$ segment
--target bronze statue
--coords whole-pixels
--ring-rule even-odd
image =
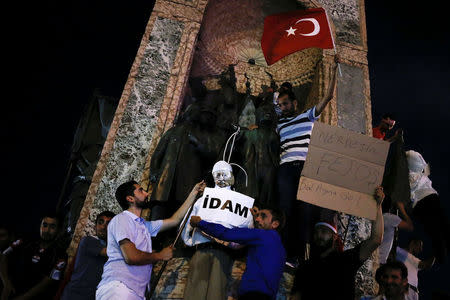
[[[239,140],[238,147],[243,166],[248,174],[248,186],[243,185],[245,181],[238,177],[236,190],[251,197],[255,198],[255,205],[271,205],[276,204],[276,180],[277,168],[279,164],[279,137],[275,130],[277,118],[273,104],[266,104],[258,107],[256,113],[257,128],[252,130],[243,130]],[[243,176],[240,172],[237,176]]]

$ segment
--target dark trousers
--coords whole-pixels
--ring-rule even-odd
[[[238,300],[271,300],[272,298],[271,296],[260,292],[254,291],[250,292],[248,292],[239,296]]]
[[[278,171],[278,176],[277,180],[278,186],[278,196],[280,209],[286,214],[286,226],[287,230],[283,231],[283,238],[288,257],[298,256],[303,259],[305,253],[306,243],[310,243],[314,224],[318,218],[319,212],[319,207],[313,205],[296,199],[299,181],[304,161],[280,164]]]
[[[444,213],[444,209],[441,207],[439,196],[436,194],[431,194],[419,201],[413,209],[413,217],[420,222],[424,227],[425,232],[431,237],[433,253],[439,263],[443,263],[450,250],[450,223],[447,217]]]

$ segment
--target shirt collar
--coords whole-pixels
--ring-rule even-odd
[[[141,217],[138,216],[131,212],[127,210],[123,211],[130,216],[133,220],[138,222],[140,223],[144,223],[145,220]]]

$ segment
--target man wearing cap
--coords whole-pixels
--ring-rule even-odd
[[[357,271],[364,262],[369,258],[372,253],[381,243],[383,235],[383,218],[381,206],[384,196],[382,187],[377,187],[374,197],[377,202],[377,213],[376,218],[372,223],[370,237],[353,248],[348,250],[342,251],[342,244],[337,233],[336,225],[330,221],[320,222],[315,225],[311,250],[311,258],[298,268],[296,274],[290,300],[327,299],[355,299],[355,276]],[[324,284],[318,286],[316,281],[320,279]]]
[[[215,239],[187,223],[187,226],[183,230],[181,235],[184,242],[187,246],[193,246],[196,250],[189,263],[189,273],[185,288],[184,295],[184,300],[196,300],[200,299],[217,300],[223,300],[227,299],[227,292],[226,287],[233,263],[232,257],[230,256],[232,249],[237,244],[228,243]],[[250,210],[253,204],[253,199],[244,195],[231,190],[234,180],[231,165],[225,161],[218,161],[214,166],[212,172],[215,183],[215,188],[205,188],[203,195],[194,205],[188,220],[193,216],[201,215],[203,218],[214,219],[214,221],[228,227],[244,227],[248,228],[253,226],[253,218]],[[230,224],[232,220],[226,219],[215,219],[210,215],[216,213],[216,211],[239,211],[231,208],[236,197],[242,197],[247,199],[251,205],[249,209],[247,206],[247,214],[241,217],[237,216],[235,224]],[[221,202],[219,195],[225,195],[227,201]],[[241,206],[242,210],[246,209]]]

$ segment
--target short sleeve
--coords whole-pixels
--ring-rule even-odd
[[[383,215],[384,219],[384,223],[386,227],[396,227],[401,223],[402,219],[398,216],[394,214],[388,213],[387,213]]]
[[[100,253],[102,249],[106,247],[106,245],[102,245],[101,241],[98,239],[94,237],[87,236],[82,239],[80,243],[80,249],[81,253],[90,256],[98,256]]]
[[[134,221],[130,218],[124,214],[120,214],[116,216],[110,221],[110,222],[108,226],[108,230],[112,235],[117,243],[125,239],[129,239],[131,242],[135,243],[135,230],[133,230],[135,226]]]
[[[308,117],[308,119],[312,122],[313,122],[319,119],[320,115],[316,116],[318,117],[315,116],[316,108],[314,105],[312,108],[311,108],[307,111]]]
[[[146,221],[145,224],[146,227],[151,236],[154,237],[157,235],[161,228],[163,224],[163,220],[158,220],[154,221]]]

